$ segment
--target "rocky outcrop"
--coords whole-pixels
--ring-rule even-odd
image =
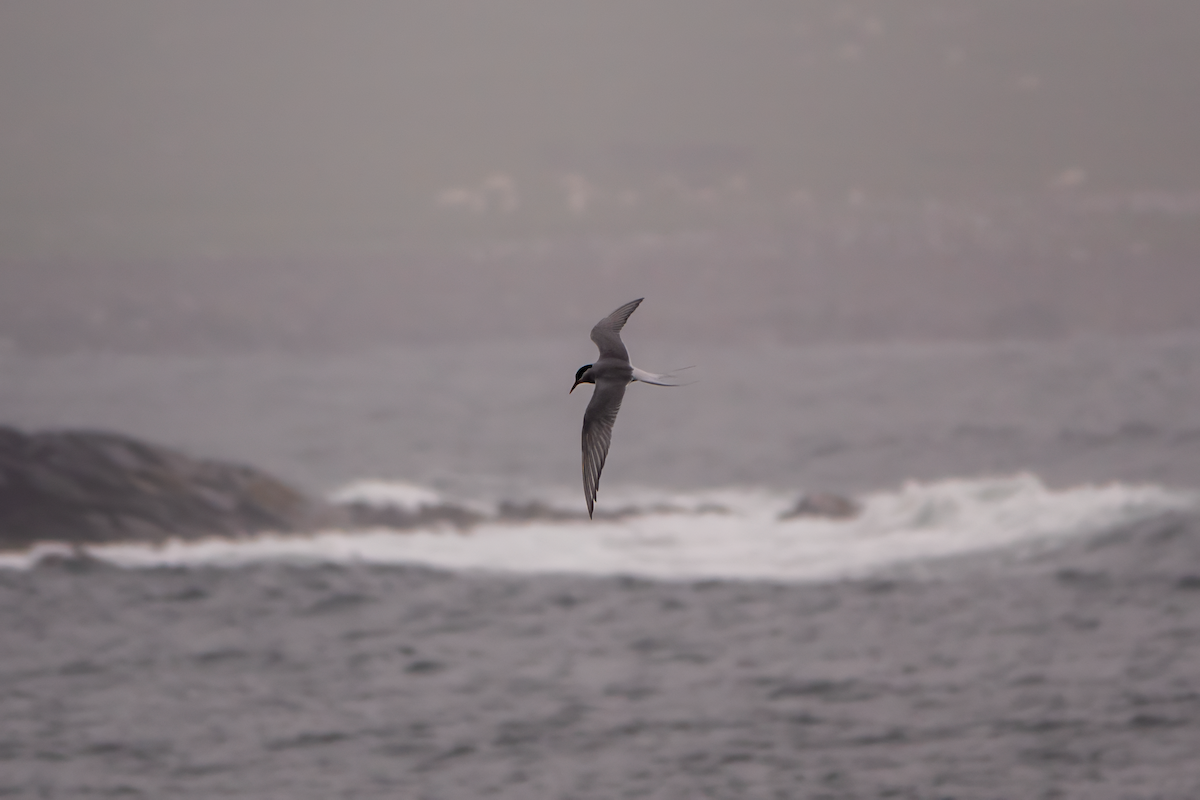
[[[260,470],[237,464],[193,458],[182,453],[115,434],[86,431],[60,431],[29,434],[0,425],[0,549],[18,549],[38,541],[58,541],[81,544],[115,541],[161,541],[171,537],[194,538],[209,535],[241,536],[266,531],[302,531],[337,518],[335,510]]]
[[[857,517],[861,512],[861,507],[855,500],[839,495],[827,492],[814,492],[802,496],[791,510],[781,515],[780,519],[785,520],[801,517],[812,517],[843,520]]]
[[[440,503],[433,505],[423,505],[416,509],[389,505],[378,505],[360,502],[349,502],[337,505],[338,513],[344,518],[347,525],[353,528],[382,528],[405,531],[441,525],[449,525],[461,531],[470,529],[487,518],[482,514],[454,503]]]

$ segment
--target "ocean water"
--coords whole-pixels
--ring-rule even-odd
[[[593,355],[589,341],[419,347],[323,356],[270,353],[198,357],[0,352],[0,420],[29,429],[66,426],[118,430],[202,455],[251,462],[338,502],[467,510],[475,523],[136,546],[116,543],[82,553],[51,543],[0,558],[0,796],[20,798],[572,798],[1054,798],[1189,800],[1200,795],[1194,755],[1200,729],[1200,337],[793,347],[776,344],[720,349],[641,340],[634,318],[625,336],[637,365],[658,370],[695,363],[696,383],[672,389],[632,385],[620,414],[594,520],[586,520],[579,475],[579,427],[587,393],[566,394],[576,368]],[[851,495],[863,509],[853,520],[786,518],[799,497],[811,489]]]
[[[410,563],[462,569],[687,577],[814,579],[846,576],[918,561],[1091,534],[1195,505],[1200,476],[1200,336],[1193,333],[1122,339],[1099,337],[1020,342],[846,344],[802,347],[773,343],[725,348],[639,338],[635,315],[624,335],[637,364],[658,371],[689,365],[693,384],[679,387],[631,386],[617,424],[593,523],[580,520],[579,429],[590,386],[567,395],[575,369],[594,355],[589,340],[461,344],[322,355],[271,353],[217,356],[154,356],[104,353],[45,356],[0,352],[0,419],[25,427],[90,427],[121,431],[203,455],[253,463],[337,502],[357,501],[408,508],[439,504],[471,510],[481,521],[467,533],[436,523],[421,531],[329,531],[312,538],[181,544],[145,551],[117,544],[96,553],[123,564],[241,563],[276,558],[308,561]],[[854,497],[864,509],[855,521],[780,519],[805,492],[830,491]],[[34,555],[4,557],[4,565],[29,564]],[[514,517],[505,507],[540,510]],[[651,300],[638,313],[654,313]]]
[[[1053,491],[1028,474],[1000,478],[907,484],[896,491],[863,495],[860,515],[848,520],[788,516],[795,499],[786,494],[763,491],[721,490],[693,493],[635,492],[615,497],[622,511],[617,518],[590,521],[572,512],[567,497],[522,508],[519,517],[478,503],[467,507],[482,519],[467,531],[435,522],[422,529],[327,530],[310,536],[262,535],[248,541],[218,538],[153,545],[115,543],[88,548],[90,555],[111,564],[132,568],[212,566],[231,567],[274,562],[316,565],[419,565],[459,571],[534,574],[619,575],[678,580],[722,579],[803,581],[863,578],[967,556],[1013,551],[1028,554],[1173,513],[1200,511],[1200,492],[1114,484]],[[460,507],[426,488],[366,481],[342,488],[332,499],[413,510]],[[0,568],[30,568],[47,556],[72,557],[71,548],[50,543],[16,554],[0,554]]]

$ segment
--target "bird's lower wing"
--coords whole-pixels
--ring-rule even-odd
[[[593,512],[600,477],[610,445],[613,426],[625,392],[625,382],[603,380],[597,383],[591,399],[585,412],[582,431],[582,472],[585,497],[590,518]]]

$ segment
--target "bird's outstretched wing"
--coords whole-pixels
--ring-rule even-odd
[[[596,383],[594,392],[585,412],[582,431],[582,471],[585,496],[590,518],[593,512],[600,477],[610,445],[613,426],[625,392],[626,382],[622,380],[602,380]],[[631,312],[639,300],[626,307]]]
[[[610,357],[628,361],[628,354],[619,334],[630,316],[644,298],[640,298],[623,305],[596,324],[591,331],[591,339],[598,347],[600,354],[600,358]]]

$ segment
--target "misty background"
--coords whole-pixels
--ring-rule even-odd
[[[639,320],[641,335],[701,341],[794,343],[891,338],[1033,338],[1170,331],[1200,327],[1200,5],[1188,0],[961,0],[761,2],[352,2],[54,2],[5,2],[0,14],[0,342],[23,351],[225,352],[267,349],[318,351],[471,340],[578,336],[600,315],[633,296],[651,296],[656,311]]]
[[[657,797],[996,797],[1193,800],[1200,796],[1200,480],[1200,1],[1173,0],[0,0],[0,686],[0,797]],[[687,387],[630,386],[616,426],[593,521],[580,488],[580,423],[592,389],[567,392],[578,367],[596,355],[588,329],[620,304],[645,296],[623,333],[635,365],[656,372],[696,364]],[[296,523],[297,496],[239,465],[253,465],[320,502],[365,503],[376,511],[312,536],[182,537]],[[797,516],[818,491],[862,509],[851,519]],[[63,540],[18,552],[46,529]]]

